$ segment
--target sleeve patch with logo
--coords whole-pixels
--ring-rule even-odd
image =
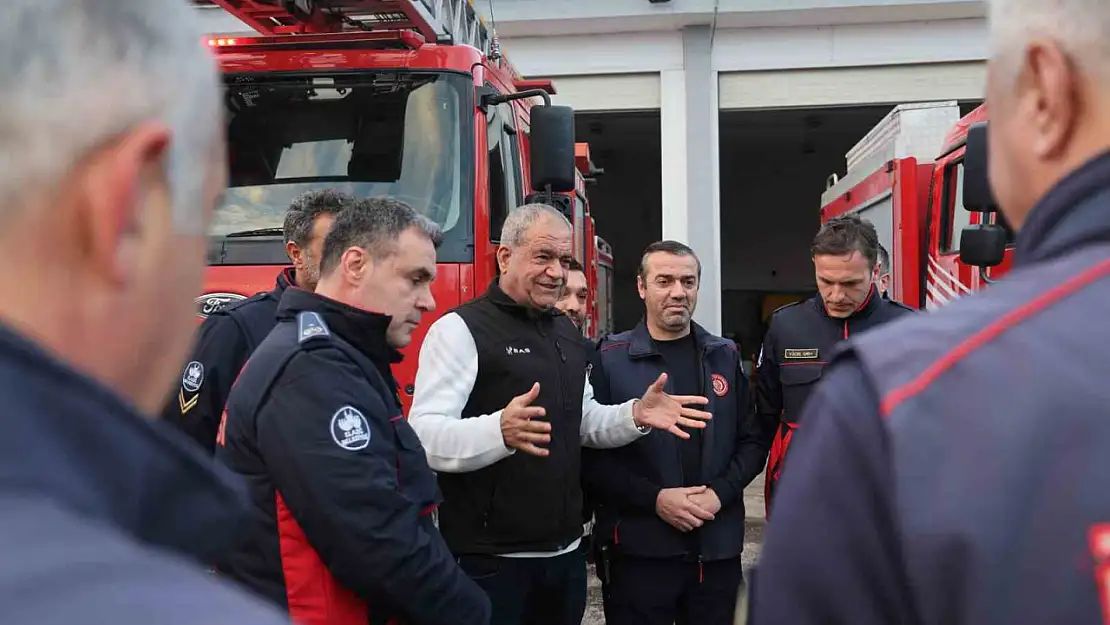
[[[331,434],[336,444],[343,449],[349,451],[358,451],[364,449],[369,445],[371,438],[371,432],[369,424],[364,415],[357,409],[351,406],[344,406],[335,412],[331,420]]]
[[[195,360],[188,363],[185,368],[182,378],[181,387],[178,398],[182,416],[190,410],[195,407],[199,399],[199,392],[204,380],[204,365],[200,362]]]
[[[711,375],[713,391],[718,397],[723,397],[728,393],[729,385],[724,376],[715,373]]]

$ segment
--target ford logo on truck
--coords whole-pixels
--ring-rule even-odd
[[[247,299],[245,296],[234,293],[218,292],[216,293],[206,293],[196,299],[198,317],[202,319],[206,318],[212,313],[231,303]]]

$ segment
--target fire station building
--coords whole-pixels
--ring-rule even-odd
[[[985,80],[986,4],[979,0],[473,0],[498,35],[505,55],[525,77],[553,79],[558,93],[554,101],[577,109],[577,140],[590,143],[594,164],[605,171],[588,190],[598,232],[615,249],[615,327],[625,330],[643,315],[634,280],[641,250],[650,242],[664,237],[688,242],[698,253],[705,268],[696,319],[712,332],[737,334],[747,353],[753,342],[746,337],[771,308],[811,292],[814,278],[807,247],[819,224],[820,196],[831,174],[844,174],[846,152],[897,103],[956,100],[964,112],[981,103]],[[218,11],[204,11],[214,33],[242,30],[242,25]]]

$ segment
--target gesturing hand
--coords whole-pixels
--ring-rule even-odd
[[[633,412],[637,425],[668,431],[679,438],[687,439],[691,436],[679,427],[706,428],[705,421],[713,418],[710,413],[686,406],[690,404],[703,406],[708,404],[708,398],[701,396],[677,396],[666,394],[663,390],[668,375],[663,372],[655,382],[650,385],[640,401],[635,404]]]
[[[545,408],[529,406],[538,396],[541,387],[537,381],[528,392],[513,398],[503,410],[501,416],[501,430],[505,446],[517,449],[536,456],[547,456],[550,451],[538,446],[550,442],[551,424],[544,421],[535,421],[531,419],[546,416]]]
[[[700,507],[694,502],[693,497],[706,491],[707,486],[699,486],[695,487],[662,489],[657,496],[656,511],[660,518],[682,532],[688,532],[703,525],[705,521],[713,520],[715,515]]]

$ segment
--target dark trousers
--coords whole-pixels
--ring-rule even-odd
[[[585,610],[587,589],[587,575],[584,549],[580,548],[567,554],[551,557],[529,558],[515,558],[479,555],[464,555],[458,558],[460,567],[489,595],[492,606],[491,625],[581,625]]]
[[[659,559],[631,557],[620,554],[610,554],[608,558],[607,579],[603,579],[606,625],[733,625],[739,592],[744,582],[741,558],[700,563],[674,559]]]

